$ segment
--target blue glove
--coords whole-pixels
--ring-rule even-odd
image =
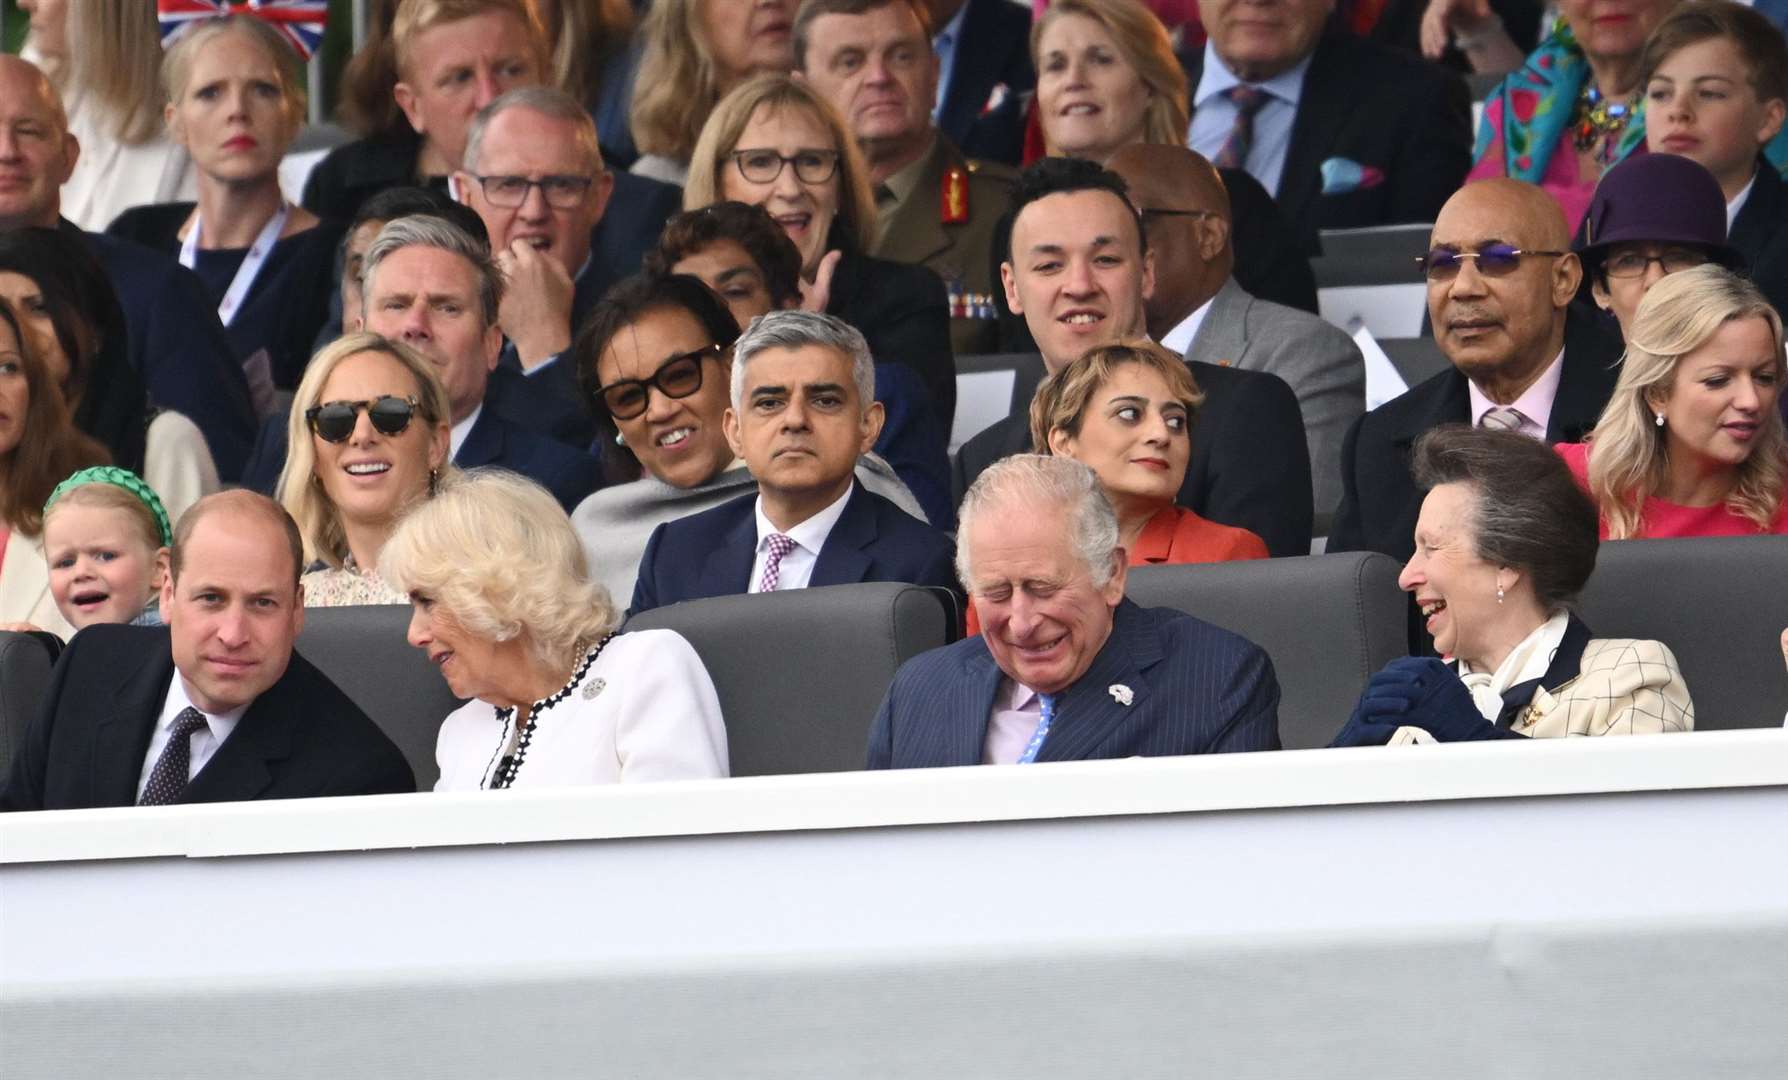
[[[1381,746],[1387,744],[1399,725],[1362,720],[1356,712],[1330,743],[1329,747]]]
[[[1482,715],[1463,683],[1451,669],[1437,658],[1410,658],[1394,661],[1381,676],[1396,668],[1413,683],[1414,689],[1409,692],[1409,705],[1402,722],[1422,728],[1441,742],[1473,741],[1507,737],[1513,734],[1499,729]]]

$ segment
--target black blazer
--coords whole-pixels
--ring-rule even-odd
[[[1255,643],[1186,614],[1166,608],[1144,609],[1126,599],[1115,608],[1111,635],[1082,677],[1057,697],[1052,727],[1037,757],[1039,762],[1274,750],[1281,748],[1277,717],[1280,691],[1270,658]],[[960,766],[981,764],[989,719],[1002,674],[981,635],[915,656],[898,670],[871,728],[867,766],[872,769]],[[1112,687],[1128,687],[1131,701],[1123,703]]]
[[[852,243],[834,243],[843,254],[834,272],[826,312],[850,323],[864,335],[876,364],[902,363],[918,374],[928,395],[928,403],[939,432],[948,432],[955,416],[956,370],[950,333],[948,296],[940,276],[927,267],[874,258],[858,251]]]
[[[1414,552],[1413,532],[1423,498],[1410,473],[1410,453],[1417,436],[1443,423],[1470,421],[1468,382],[1464,375],[1451,367],[1355,420],[1344,439],[1341,462],[1343,494],[1327,543],[1327,551],[1375,550],[1406,562]],[[1547,444],[1579,441],[1597,422],[1618,378],[1618,358],[1596,328],[1574,312],[1567,318],[1563,367],[1547,430]]]
[[[1177,502],[1209,520],[1246,529],[1261,537],[1273,556],[1308,555],[1313,525],[1311,469],[1302,418],[1295,395],[1284,381],[1275,375],[1188,360],[1194,379],[1207,396],[1194,421],[1191,438],[1191,459]],[[960,448],[953,466],[957,502],[983,469],[1005,456],[1032,451],[1027,411],[1020,411],[973,437]]]
[[[629,615],[686,600],[748,593],[757,544],[755,510],[757,494],[747,494],[704,512],[659,525],[651,535],[643,554]],[[902,511],[892,503],[857,484],[816,559],[809,586],[888,581],[946,588],[961,598],[953,567],[954,546],[948,536]]]
[[[335,277],[335,259],[346,228],[339,222],[323,221],[312,228],[279,240],[231,323],[223,328],[239,361],[265,347],[268,351],[275,385],[283,389],[295,388],[312,354],[317,333],[329,321],[331,300],[338,292]],[[107,228],[107,234],[177,257],[181,244],[178,232],[194,208],[193,202],[177,202],[136,207],[124,212]]]
[[[1459,74],[1394,48],[1343,34],[1327,33],[1319,42],[1306,75],[1276,198],[1293,230],[1311,253],[1318,252],[1318,230],[1433,221],[1444,203],[1462,184],[1471,164],[1473,142],[1468,88]],[[1321,163],[1337,157],[1382,170],[1383,183],[1343,193],[1322,195]],[[1194,92],[1202,76],[1204,54],[1202,48],[1180,56]]]
[[[602,485],[599,463],[592,455],[571,448],[515,423],[488,408],[480,413],[454,457],[454,464],[464,469],[493,466],[514,471],[546,487],[568,513],[585,497]]]
[[[41,709],[29,725],[0,798],[0,810],[71,809],[135,805],[137,785],[154,728],[175,671],[168,629],[98,624],[77,634],[57,662]],[[179,802],[196,803],[415,791],[414,775],[397,747],[349,698],[295,651],[283,676],[248,708],[234,730],[192,782]]]
[[[1788,188],[1773,165],[1760,155],[1751,192],[1735,218],[1727,240],[1744,258],[1751,271],[1752,278],[1777,311],[1788,310]]]
[[[1020,6],[1008,0],[967,0],[960,38],[955,47],[950,84],[943,88],[943,102],[937,125],[961,151],[965,158],[994,160],[1017,167],[1022,159],[1027,103],[1037,83],[1029,52],[1031,16],[1027,6]],[[1003,101],[990,111],[986,109],[995,88],[1003,84],[1008,88]]]

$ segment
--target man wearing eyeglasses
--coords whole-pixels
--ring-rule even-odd
[[[459,197],[484,220],[495,260],[507,281],[498,322],[509,345],[504,359],[534,378],[545,380],[556,396],[577,399],[573,364],[560,358],[569,349],[578,319],[613,282],[608,268],[592,264],[590,232],[603,216],[615,181],[603,166],[594,125],[581,105],[559,90],[536,87],[510,91],[490,103],[472,121],[462,170],[453,175]]]
[[[1118,151],[1106,164],[1128,183],[1156,258],[1156,288],[1145,304],[1149,334],[1167,348],[1194,361],[1272,373],[1283,379],[1297,396],[1310,458],[1314,506],[1325,513],[1341,498],[1339,479],[1333,466],[1347,427],[1364,408],[1364,360],[1349,335],[1314,315],[1255,298],[1235,281],[1230,200],[1217,170],[1198,153],[1178,146],[1133,144]]]
[[[1429,251],[1419,259],[1427,280],[1428,307],[1435,339],[1453,366],[1358,419],[1348,431],[1341,454],[1343,496],[1328,543],[1329,551],[1378,550],[1406,562],[1414,552],[1413,534],[1422,498],[1407,468],[1411,446],[1421,433],[1447,422],[1515,430],[1548,443],[1577,442],[1595,423],[1613,390],[1618,353],[1594,324],[1568,312],[1583,275],[1577,256],[1568,251],[1570,235],[1558,205],[1538,187],[1505,177],[1468,184],[1445,204],[1434,227]]]

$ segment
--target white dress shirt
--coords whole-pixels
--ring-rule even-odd
[[[1537,440],[1544,440],[1549,424],[1549,420],[1562,375],[1562,361],[1564,353],[1562,348],[1552,362],[1520,397],[1508,405],[1523,416],[1518,432]],[[1475,383],[1468,381],[1471,423],[1474,427],[1479,426],[1485,413],[1498,404],[1486,397]]]
[[[1305,75],[1312,60],[1308,56],[1297,65],[1264,82],[1248,84],[1266,92],[1270,97],[1254,114],[1251,143],[1244,166],[1271,194],[1278,194]],[[1207,40],[1202,75],[1193,95],[1194,114],[1187,134],[1190,148],[1214,161],[1233,130],[1237,107],[1224,95],[1232,87],[1243,84],[1224,64]]]
[[[156,763],[169,743],[176,718],[188,707],[196,707],[190,699],[183,678],[176,668],[142,766],[136,791],[140,800]],[[194,732],[190,737],[187,777],[189,781],[198,774],[237,725],[248,706],[244,705],[224,714],[212,714],[203,710],[207,724],[206,728]]]
[[[1737,216],[1741,211],[1753,189],[1755,182],[1755,171],[1752,178],[1733,199],[1728,202],[1726,208],[1727,224],[1729,237]]]
[[[460,421],[453,423],[450,429],[450,447],[449,460],[455,460],[470,431],[475,425],[482,411],[482,402],[469,414]]]
[[[1192,341],[1195,337],[1210,309],[1215,298],[1214,293],[1212,297],[1202,304],[1177,325],[1160,338],[1159,345],[1182,357],[1186,355]]]
[[[831,531],[843,513],[844,507],[854,490],[854,479],[842,496],[822,510],[799,524],[785,531],[776,529],[764,514],[761,494],[756,501],[757,545],[748,586],[748,593],[761,592],[760,585],[768,555],[768,536],[780,532],[795,543],[779,563],[779,577],[775,591],[785,591],[807,587],[818,555]]]
[[[982,763],[992,765],[1012,765],[1017,763],[1028,747],[1042,719],[1041,698],[1034,690],[1008,677],[1002,677],[994,699],[984,742]]]

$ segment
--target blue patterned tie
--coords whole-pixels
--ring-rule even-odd
[[[1029,743],[1017,763],[1022,764],[1034,763],[1048,735],[1054,716],[1055,695],[1051,694],[1040,694],[1041,716],[1037,727]]]
[[[176,802],[183,794],[188,784],[190,761],[190,736],[207,726],[205,715],[189,706],[176,717],[170,738],[153,768],[137,805],[164,805]]]
[[[1267,91],[1244,84],[1239,84],[1224,91],[1224,95],[1234,106],[1236,113],[1232,129],[1213,162],[1217,167],[1245,169],[1253,140],[1253,123],[1256,113],[1273,97]]]

